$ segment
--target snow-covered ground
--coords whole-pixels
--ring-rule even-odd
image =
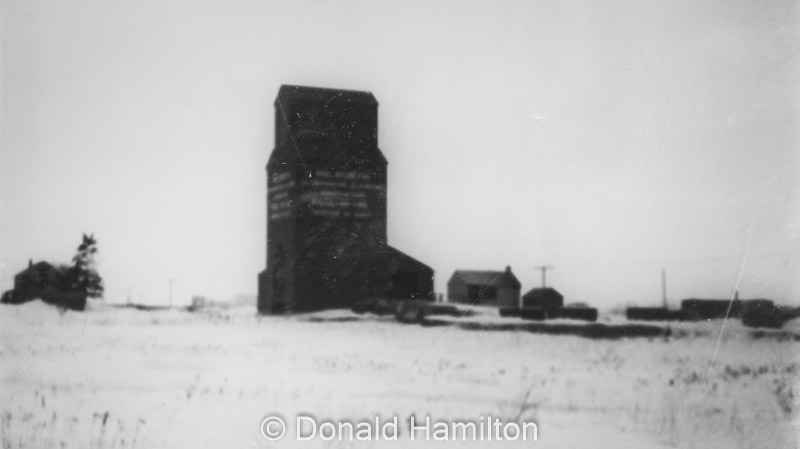
[[[426,447],[449,446],[579,448],[797,448],[797,382],[800,372],[800,342],[771,331],[757,334],[735,322],[728,323],[711,370],[719,323],[680,324],[697,331],[674,333],[671,338],[602,340],[511,331],[471,331],[452,326],[428,327],[400,324],[390,319],[341,311],[293,317],[258,317],[252,308],[210,309],[195,313],[174,310],[149,312],[95,305],[85,313],[62,313],[37,301],[21,306],[0,306],[0,400],[3,448],[111,448]],[[410,415],[435,422],[476,422],[490,416],[504,422],[536,422],[538,442],[481,441],[476,443],[424,441],[423,432],[411,443],[407,423]],[[399,419],[399,441],[295,441],[294,417],[307,413],[319,421],[352,422]],[[263,419],[276,413],[289,422],[287,434],[279,443],[265,440],[259,427]]]

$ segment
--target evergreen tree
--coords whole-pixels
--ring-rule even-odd
[[[69,277],[70,290],[85,292],[91,298],[98,298],[102,296],[104,290],[102,278],[98,274],[95,267],[94,256],[97,252],[97,244],[93,235],[89,235],[83,234],[83,240],[78,249],[77,254],[72,258],[73,263]]]

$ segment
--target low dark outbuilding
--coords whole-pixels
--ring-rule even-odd
[[[564,296],[551,287],[544,287],[542,288],[535,288],[530,290],[522,297],[523,307],[537,307],[546,309],[561,308],[564,304]]]
[[[683,321],[688,319],[686,311],[680,310],[673,310],[663,307],[628,307],[626,310],[626,319],[636,321]]]
[[[728,318],[741,318],[745,312],[755,309],[774,306],[773,301],[766,299],[752,299],[744,300],[736,299],[730,300],[724,299],[720,300],[716,299],[700,299],[690,298],[681,301],[681,311],[685,314],[688,319],[697,320],[724,319],[727,315]]]
[[[800,308],[791,308],[783,306],[777,306],[770,301],[758,302],[752,301],[743,308],[742,313],[742,324],[749,327],[772,328],[780,328],[788,321],[800,317]]]

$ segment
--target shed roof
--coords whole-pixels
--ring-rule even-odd
[[[427,265],[403,252],[389,245],[384,245],[382,250],[374,251],[368,254],[362,256],[372,265],[372,269],[378,269],[383,266],[388,259],[393,258],[407,268],[410,266],[417,268],[423,268],[433,272],[433,269]]]
[[[41,262],[34,263],[30,262],[28,267],[17,274],[17,276],[35,272],[38,273],[45,271],[50,271],[56,269],[53,265],[45,261],[39,261]]]
[[[558,292],[558,291],[551,287],[540,287],[538,288],[534,288],[530,290],[523,295],[523,299],[528,298],[548,298],[555,297],[563,299],[563,295]]]
[[[478,270],[456,270],[451,277],[451,281],[457,278],[466,284],[477,285],[481,285],[503,287],[520,288],[521,284],[509,267],[504,271]]]
[[[378,105],[377,100],[371,92],[326,88],[291,85],[282,85],[279,90],[276,102],[281,102],[299,99],[317,102],[354,103]]]

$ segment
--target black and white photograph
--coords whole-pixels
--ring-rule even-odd
[[[199,0],[0,0],[0,441],[2,449],[537,447],[567,449],[791,449],[800,447],[800,5],[796,0],[464,0]]]

